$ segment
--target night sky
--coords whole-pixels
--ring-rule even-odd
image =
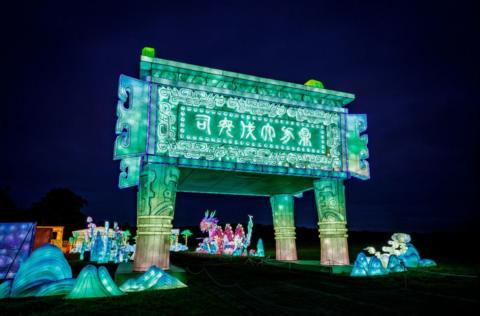
[[[135,223],[136,189],[118,189],[119,162],[112,160],[115,134],[117,85],[120,74],[138,77],[139,56],[143,46],[155,47],[158,57],[205,66],[299,83],[312,78],[323,81],[327,89],[354,93],[357,99],[349,105],[350,113],[367,113],[370,157],[371,181],[349,180],[346,185],[348,223],[351,230],[424,232],[473,229],[479,219],[475,198],[479,196],[478,173],[479,102],[480,14],[474,2],[410,1],[317,1],[310,3],[296,1],[287,6],[278,2],[239,5],[188,3],[181,4],[133,1],[122,4],[116,1],[87,5],[37,1],[14,8],[3,7],[0,21],[2,36],[2,92],[0,186],[8,186],[18,207],[28,208],[53,187],[67,187],[88,200],[89,204],[83,211],[100,222],[106,219]],[[188,194],[178,194],[174,226],[198,224],[206,208],[215,209],[222,222],[245,222],[248,214],[253,214],[257,223],[272,224],[268,198],[262,198]],[[315,227],[318,220],[312,192],[295,201],[297,226]]]

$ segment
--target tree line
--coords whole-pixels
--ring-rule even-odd
[[[86,215],[81,212],[81,209],[87,205],[88,201],[67,188],[55,188],[46,193],[40,201],[33,203],[31,207],[27,209],[22,209],[17,207],[11,196],[8,188],[0,188],[0,222],[35,222],[39,225],[56,226],[65,226],[64,237],[70,236],[72,231],[78,229],[85,227],[85,223]]]

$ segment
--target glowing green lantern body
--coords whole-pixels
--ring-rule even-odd
[[[111,278],[105,267],[96,268],[94,265],[88,265],[83,268],[78,276],[74,287],[66,297],[68,299],[92,298],[95,297],[108,297],[122,295],[124,294],[117,286]]]
[[[321,245],[321,263],[327,265],[337,265],[348,264],[349,260],[347,238],[345,197],[343,181],[335,179],[322,179],[314,181],[314,189],[319,221],[319,234]]]
[[[354,100],[354,95],[325,89],[320,81],[310,80],[303,85],[246,75],[155,58],[155,50],[147,47],[142,51],[139,80],[122,75],[119,82],[119,92],[114,159],[121,160],[119,186],[123,188],[139,185],[137,213],[138,239],[134,270],[145,271],[153,265],[169,269],[169,236],[174,213],[176,192],[191,192],[270,196],[277,243],[277,258],[281,260],[296,260],[295,229],[293,218],[293,196],[315,188],[319,219],[322,256],[321,262],[327,264],[348,264],[348,255],[343,180],[352,176],[364,179],[369,177],[367,138],[359,135],[366,130],[366,115],[350,115],[344,106]],[[342,219],[326,216],[333,210],[342,215]]]
[[[292,261],[297,260],[297,254],[295,240],[294,210],[294,203],[293,196],[288,194],[283,194],[279,195],[275,195],[270,198],[273,214],[273,221],[275,233],[276,247],[276,260],[283,260]]]

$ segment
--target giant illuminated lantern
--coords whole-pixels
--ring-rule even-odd
[[[388,246],[382,246],[382,253],[371,246],[364,248],[364,250],[367,254],[360,252],[357,256],[352,269],[351,276],[358,277],[385,275],[391,272],[404,272],[407,268],[428,267],[436,266],[436,262],[430,259],[421,259],[418,251],[411,242],[411,235],[404,233],[394,233],[388,242]]]
[[[208,233],[208,237],[205,237],[195,251],[199,253],[221,255],[244,256],[248,255],[248,248],[250,245],[253,227],[253,216],[249,215],[249,221],[247,225],[247,231],[246,235],[242,225],[238,223],[234,231],[231,226],[231,225],[227,223],[224,229],[218,224],[219,220],[215,216],[216,211],[210,212],[207,210],[204,217],[200,223],[200,230],[204,233]]]
[[[21,223],[0,223],[0,280],[5,279],[13,279],[19,268],[22,262],[24,262],[30,255],[35,238],[36,228],[36,224],[28,222]]]
[[[320,263],[330,265],[349,264],[347,238],[344,181],[352,176],[362,179],[369,179],[367,136],[362,134],[367,128],[366,115],[349,114],[346,105],[355,100],[353,94],[325,89],[320,81],[310,80],[303,85],[263,78],[156,58],[154,49],[146,47],[142,50],[139,79],[121,75],[119,79],[116,132],[117,136],[114,148],[114,159],[120,160],[119,188],[138,186],[137,220],[138,236],[134,267],[135,271],[145,271],[153,265],[169,269],[169,244],[177,192],[219,193],[224,194],[269,196],[271,201],[276,243],[276,258],[280,260],[296,260],[294,213],[294,198],[309,190],[314,190],[318,213],[321,254]]]
[[[72,278],[72,271],[60,248],[47,244],[36,249],[26,261],[22,262],[20,268],[14,278],[7,280],[0,284],[0,299],[10,298],[54,296],[63,296],[67,299],[110,297],[123,295],[129,292],[135,292],[147,290],[166,290],[187,287],[184,283],[161,269],[153,266],[138,278],[129,279],[119,288],[111,277],[107,269],[103,266],[97,267],[93,265],[88,265],[83,268],[76,279]]]
[[[75,231],[72,232],[73,236],[69,241],[70,243],[70,253],[80,253],[80,259],[83,260],[85,252],[90,252],[90,261],[94,262],[103,263],[113,262],[117,263],[122,262],[127,262],[134,251],[134,247],[128,243],[131,235],[130,230],[121,231],[117,222],[114,222],[113,229],[111,229],[108,221],[105,221],[104,227],[99,227],[94,224],[92,217],[87,217],[87,229]]]

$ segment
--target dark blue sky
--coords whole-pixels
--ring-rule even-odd
[[[74,5],[63,2],[44,4],[39,1],[4,9],[0,21],[2,36],[2,128],[0,164],[0,186],[10,186],[12,196],[19,207],[28,207],[53,187],[68,187],[88,199],[89,205],[84,211],[99,221],[106,219],[135,222],[135,189],[119,190],[117,186],[119,163],[112,160],[118,76],[122,73],[138,77],[139,54],[143,46],[154,46],[159,57],[233,71],[300,83],[312,78],[323,81],[326,88],[354,93],[357,99],[349,106],[351,113],[368,113],[371,181],[350,180],[347,184],[347,209],[350,229],[359,230],[443,231],[472,229],[479,218],[475,199],[478,195],[479,101],[479,10],[472,1],[427,2],[417,1],[317,1],[309,3],[296,1],[284,6],[279,1],[240,5],[187,3],[179,5],[137,1]],[[245,221],[247,213],[254,214],[256,222],[272,224],[268,198],[178,194],[175,225],[195,225],[206,208],[216,209],[221,221]],[[312,194],[296,201],[296,221],[298,226],[316,226],[317,218]]]

